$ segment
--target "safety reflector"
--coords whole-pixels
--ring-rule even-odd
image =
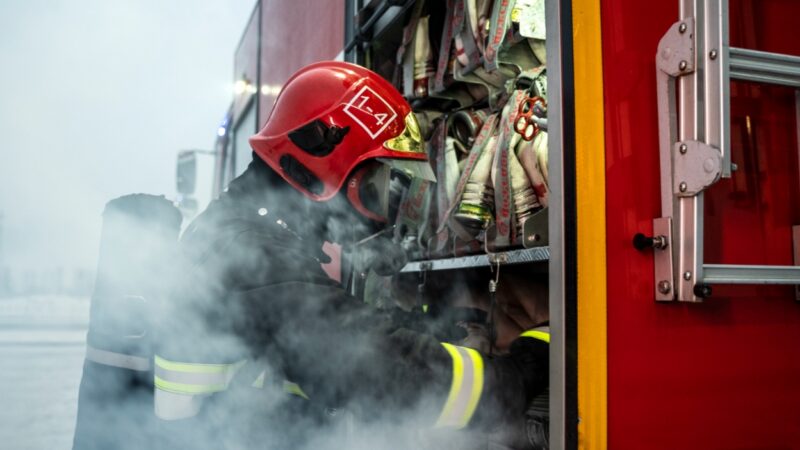
[[[545,342],[549,344],[550,340],[549,327],[539,327],[534,329],[523,332],[519,337],[527,337],[537,339]]]
[[[287,380],[283,382],[283,386],[284,392],[301,397],[307,400],[310,400],[306,393],[302,390],[298,384]]]
[[[292,382],[285,379],[282,384],[282,388],[285,393],[298,396],[303,398],[309,400],[308,396],[297,383]],[[266,375],[266,371],[262,371],[256,379],[251,385],[253,388],[263,389],[265,384]]]
[[[262,371],[258,376],[251,386],[255,388],[261,389],[264,387],[264,383],[266,376],[266,371]]]
[[[155,414],[162,420],[178,420],[194,416],[198,413],[203,400],[207,395],[225,390],[236,373],[247,361],[243,360],[230,364],[209,364],[185,363],[170,361],[156,355],[154,376],[155,388]]]
[[[155,387],[159,389],[179,394],[208,394],[225,390],[236,372],[245,364],[247,360],[242,360],[232,364],[205,364],[172,362],[155,355]]]
[[[447,343],[441,343],[450,355],[453,361],[453,375],[450,390],[444,407],[436,423],[435,427],[450,427],[459,429],[465,427],[469,422],[475,411],[482,393],[484,378],[484,370],[482,357],[476,350],[464,347],[455,346]]]
[[[86,354],[85,359],[103,365],[127,369],[137,371],[148,371],[150,368],[150,362],[149,358],[135,356],[103,350],[87,345]]]

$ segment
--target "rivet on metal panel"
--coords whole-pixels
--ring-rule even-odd
[[[686,70],[688,64],[687,61],[683,60],[679,62],[679,69],[682,71]]]
[[[688,150],[688,146],[685,144],[681,144],[679,148],[679,150],[681,154],[686,154]]]
[[[508,257],[506,253],[492,253],[488,255],[489,262],[492,264],[503,264],[508,262]]]
[[[665,280],[661,280],[658,284],[658,289],[660,293],[665,294],[665,295],[670,293],[671,289],[671,285],[669,281]]]
[[[679,31],[681,34],[685,33],[687,29],[687,25],[685,23],[681,23],[679,26]]]
[[[715,60],[717,58],[718,54],[716,49],[714,49],[709,52],[709,57],[711,60]]]
[[[692,276],[692,272],[690,271],[685,271],[683,275],[684,280],[688,281],[691,280]]]
[[[687,188],[687,183],[683,182],[681,182],[679,186],[679,190],[682,192],[686,192]]]

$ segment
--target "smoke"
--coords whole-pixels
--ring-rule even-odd
[[[99,413],[79,424],[79,436],[92,436],[76,448],[137,448],[400,449],[487,448],[492,430],[460,431],[433,428],[450,387],[449,362],[441,360],[439,328],[426,326],[422,315],[399,325],[392,314],[347,298],[343,287],[328,279],[320,267],[318,237],[298,233],[323,228],[331,235],[350,237],[350,243],[375,231],[344,211],[331,215],[332,206],[304,202],[295,191],[262,191],[247,174],[228,191],[228,204],[215,204],[185,231],[179,252],[163,227],[153,227],[157,214],[125,221],[106,220],[92,318],[97,346],[126,341],[132,354],[155,353],[174,362],[234,363],[244,361],[222,393],[192,397],[198,408],[190,417],[177,420],[155,419],[150,373],[131,375],[115,368],[91,379],[95,403],[83,403],[81,408],[99,408]],[[498,323],[508,337],[545,316],[546,290],[530,291],[531,281],[505,270],[501,275]],[[425,298],[433,304],[489,309],[484,282],[492,275],[485,270],[460,276],[432,277],[423,290]],[[146,307],[123,297],[132,293],[147,297]],[[397,288],[416,286],[415,276],[398,281]],[[303,395],[286,392],[286,381],[296,383]],[[373,262],[378,256],[374,247],[363,247]],[[537,317],[530,317],[519,303],[527,303]],[[398,304],[402,302],[402,290],[390,293]],[[91,371],[88,362],[83,377]],[[235,215],[244,220],[229,221]],[[304,216],[305,224],[295,222]]]
[[[224,393],[198,396],[199,414],[187,420],[163,421],[153,416],[152,372],[134,373],[86,362],[84,376],[96,395],[92,419],[84,422],[88,448],[153,448],[157,440],[169,448],[298,448],[302,449],[451,448],[485,447],[488,434],[433,430],[451,376],[425,357],[440,339],[397,329],[388,315],[360,305],[338,306],[335,297],[345,294],[318,272],[310,285],[293,277],[319,267],[313,246],[319,239],[308,227],[319,227],[331,240],[353,242],[376,231],[348,214],[324,211],[325,219],[310,216],[315,210],[292,197],[278,197],[263,205],[270,213],[260,217],[252,207],[253,220],[263,220],[263,240],[234,240],[216,249],[207,246],[217,235],[207,230],[188,238],[181,257],[166,240],[147,240],[136,222],[116,230],[128,249],[100,268],[115,268],[106,279],[109,287],[96,286],[91,315],[98,349],[113,344],[151,361],[153,351],[178,361],[245,361]],[[18,267],[66,267],[94,269],[102,223],[100,213],[106,200],[132,192],[172,192],[175,151],[184,147],[208,148],[219,118],[229,102],[230,56],[252,2],[248,1],[237,18],[223,6],[192,2],[61,2],[0,2],[0,25],[9,39],[0,40],[0,57],[10,69],[0,72],[0,125],[3,135],[0,206],[5,217],[1,263]],[[422,293],[432,303],[475,306],[488,311],[485,283],[491,273],[462,278],[431,276]],[[502,294],[504,287],[516,284],[502,275],[498,319],[508,337],[534,322],[508,305],[542,305],[541,298],[528,300]],[[33,366],[25,363],[35,352],[24,350],[7,363],[17,370],[56,378],[75,371],[75,365],[50,354]],[[56,413],[46,405],[73,403],[76,385],[69,396],[35,403],[19,394],[8,408],[34,418]],[[25,428],[3,441],[13,448],[27,448],[37,428]],[[394,287],[413,291],[405,309],[416,305],[416,277]],[[301,246],[275,222],[280,218],[306,241]],[[297,383],[309,399],[284,391],[284,380]],[[387,255],[378,247],[369,247],[365,259],[374,262]],[[401,291],[389,291],[388,297],[408,300]],[[253,388],[263,371],[264,386]],[[205,262],[199,268],[182,259]],[[204,103],[212,95],[217,107]],[[205,53],[213,48],[220,60]]]
[[[70,448],[73,434],[89,306],[100,237],[102,207],[109,199],[131,192],[152,192],[172,196],[176,153],[180,148],[209,148],[231,99],[232,55],[254,0],[227,2],[195,1],[157,2],[149,0],[116,2],[56,0],[0,1],[0,59],[4,64],[0,76],[0,182],[0,354],[4,362],[0,391],[4,412],[0,416],[0,447],[17,449]],[[118,436],[120,443],[131,436]]]

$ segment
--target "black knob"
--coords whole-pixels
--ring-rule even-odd
[[[654,239],[645,235],[641,233],[634,234],[633,241],[632,240],[633,245],[637,250],[642,251],[646,249],[653,248]]]
[[[712,294],[712,288],[709,284],[697,283],[693,289],[694,295],[700,298],[709,298]]]
[[[652,237],[646,236],[641,233],[637,233],[633,238],[633,246],[638,250],[642,251],[651,248],[661,250],[665,249],[667,246],[667,239],[665,235],[660,235]]]

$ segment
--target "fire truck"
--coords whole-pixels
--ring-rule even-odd
[[[785,0],[674,0],[654,2],[631,0],[450,0],[446,1],[398,0],[296,0],[292,2],[257,1],[235,53],[234,98],[219,127],[214,147],[213,196],[218,195],[252,158],[248,139],[266,122],[281,86],[299,67],[321,60],[344,60],[369,67],[397,84],[422,119],[428,114],[452,116],[475,107],[439,79],[439,70],[456,75],[450,86],[467,82],[470,47],[457,39],[469,30],[480,47],[478,66],[486,68],[498,41],[523,33],[539,67],[546,67],[546,113],[535,130],[546,129],[547,204],[522,223],[521,239],[499,246],[487,245],[495,238],[485,232],[483,245],[423,254],[401,269],[405,275],[444,279],[477,267],[525,267],[548,278],[551,335],[550,402],[550,448],[603,449],[779,449],[800,448],[800,345],[800,223],[800,40],[792,37],[800,25],[800,2]],[[531,68],[521,63],[499,88],[485,77],[471,86],[489,86],[481,107],[498,113],[493,88],[528,96],[535,111],[534,88],[518,79]],[[191,154],[183,154],[178,177],[190,177]],[[503,19],[512,21],[505,28],[496,26]]]

